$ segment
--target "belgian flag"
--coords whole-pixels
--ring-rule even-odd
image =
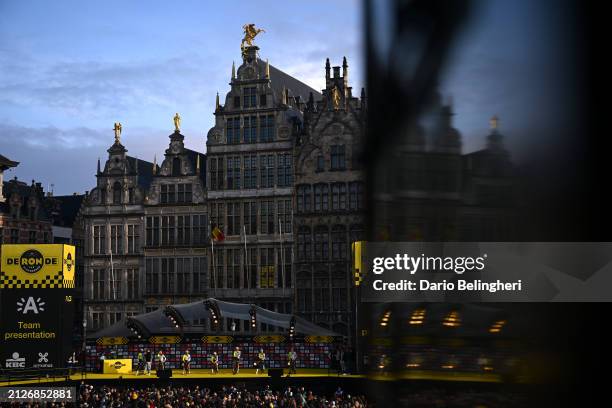
[[[225,237],[222,231],[215,225],[213,225],[211,231],[211,237],[214,241],[219,242],[224,240],[226,238]]]

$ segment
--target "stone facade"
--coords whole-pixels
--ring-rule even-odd
[[[366,110],[365,96],[362,91],[361,98],[354,97],[348,79],[348,64],[344,58],[341,73],[339,66],[333,67],[333,77],[328,59],[325,68],[326,87],[321,100],[315,102],[311,96],[304,111],[304,126],[295,148],[295,204],[294,227],[295,234],[296,312],[311,321],[351,338],[354,334],[352,290],[350,243],[364,238],[364,177],[361,165],[361,150]]]

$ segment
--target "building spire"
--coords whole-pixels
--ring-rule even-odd
[[[326,58],[325,70],[326,72],[326,79],[330,79],[330,70],[331,68],[329,58]]]
[[[219,110],[220,105],[219,100],[219,94],[217,91],[216,98],[216,107],[215,109],[216,111]]]
[[[235,63],[233,60],[232,65],[232,71],[231,78],[233,81],[236,77]]]
[[[154,175],[156,174],[157,166],[156,154],[155,153],[154,158],[152,170],[152,174]]]
[[[200,155],[198,152],[197,156],[196,165],[196,173],[199,174],[200,172]]]
[[[269,61],[270,60],[266,59],[266,63],[265,74],[266,79],[270,79],[270,68]]]
[[[344,55],[343,60],[343,62],[342,66],[343,70],[343,74],[342,74],[345,80],[345,82],[348,76],[348,65],[346,57]]]
[[[98,156],[97,163],[97,174],[100,174],[101,172],[100,163],[100,159]]]

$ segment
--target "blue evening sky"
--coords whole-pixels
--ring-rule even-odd
[[[239,63],[243,23],[253,22],[267,31],[256,38],[261,57],[318,90],[324,86],[324,59],[329,56],[333,65],[341,65],[342,56],[348,57],[351,84],[357,92],[364,84],[361,2],[357,0],[311,1],[248,1],[214,2],[192,1],[34,1],[0,0],[0,153],[22,164],[5,174],[5,179],[16,176],[28,182],[33,178],[47,186],[54,184],[56,194],[82,193],[95,185],[96,158],[106,159],[106,150],[113,142],[113,122],[120,121],[123,125],[122,141],[131,155],[152,161],[155,153],[160,159],[168,143],[167,137],[173,129],[172,117],[176,111],[182,115],[182,130],[189,148],[205,152],[205,135],[212,125],[215,93],[227,93],[232,61]],[[456,127],[463,133],[466,152],[480,147],[487,133],[488,119],[493,114],[500,115],[504,132],[511,139],[542,120],[542,108],[551,98],[553,86],[543,92],[541,87],[552,81],[548,69],[554,61],[554,53],[549,46],[553,33],[541,24],[542,19],[550,19],[543,9],[523,0],[515,2],[492,0],[482,2],[472,25],[461,38],[451,67],[442,83],[443,94],[454,98]]]

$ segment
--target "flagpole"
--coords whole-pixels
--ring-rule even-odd
[[[282,223],[279,214],[278,218],[279,222],[279,233],[280,249],[281,271],[281,277],[282,281],[281,284],[281,288],[285,288],[285,280],[284,259],[283,243],[282,238]]]
[[[215,296],[216,294],[216,284],[217,286],[216,275],[215,261],[214,250],[214,238],[212,234],[212,225],[210,221],[209,222],[209,237],[211,241],[212,263],[212,274],[211,274],[213,281],[213,292]]]
[[[244,275],[247,279],[247,289],[251,289],[251,279],[250,274],[251,272],[247,263],[249,260],[249,251],[247,250],[246,243],[246,225],[242,225],[242,230],[244,233],[244,267],[246,272]]]

